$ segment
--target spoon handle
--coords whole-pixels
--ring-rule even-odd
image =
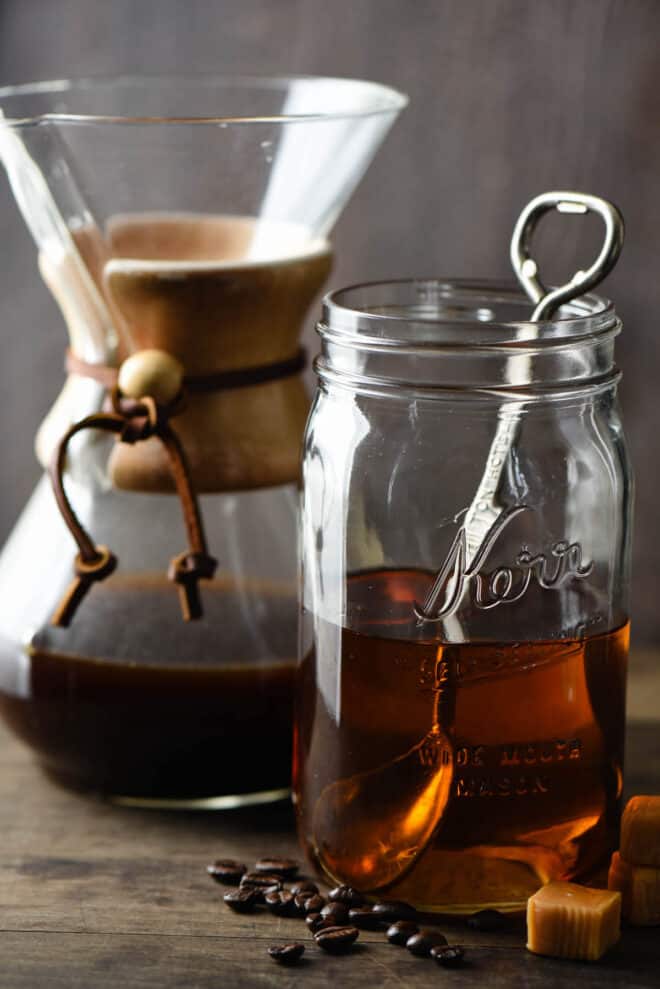
[[[510,248],[510,258],[517,278],[535,307],[529,322],[518,327],[518,341],[532,343],[538,339],[538,328],[532,324],[551,318],[560,306],[596,286],[612,270],[620,255],[624,238],[624,223],[622,215],[616,206],[596,196],[574,192],[547,192],[536,197],[525,206],[514,227]],[[605,236],[600,252],[590,267],[579,271],[564,285],[548,290],[539,277],[538,266],[530,254],[532,235],[541,217],[554,210],[562,213],[585,214],[592,212],[600,216],[605,226]],[[526,399],[513,397],[499,406],[496,430],[489,450],[481,479],[464,519],[463,527],[465,538],[467,568],[477,558],[494,525],[498,522],[504,509],[498,497],[502,475],[519,436]],[[533,385],[533,360],[530,352],[522,349],[507,358],[507,385],[514,389]],[[443,638],[447,641],[466,641],[466,635],[457,613],[465,598],[465,593],[458,595],[453,610],[443,618]],[[421,611],[428,614],[433,606],[433,589]]]

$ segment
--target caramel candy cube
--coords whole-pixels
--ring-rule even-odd
[[[615,891],[597,890],[566,882],[551,882],[542,888],[528,900],[527,911],[528,950],[541,955],[584,960],[598,960],[620,937],[621,894]]]
[[[627,863],[634,866],[647,866],[660,867],[660,796],[634,796],[627,803],[622,817],[620,850],[621,858]]]
[[[608,876],[608,889],[621,892],[622,898],[622,916],[633,925],[644,926],[660,925],[660,868],[629,865],[617,851],[613,854]]]
[[[613,852],[608,872],[608,889],[619,892],[622,898],[621,907],[622,916],[629,919],[630,911],[631,885],[631,867],[621,857],[619,852]]]

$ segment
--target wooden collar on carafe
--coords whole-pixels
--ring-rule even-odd
[[[63,482],[68,444],[77,433],[87,429],[98,429],[114,433],[121,442],[132,444],[154,437],[163,444],[182,509],[188,540],[188,550],[172,558],[167,575],[178,587],[183,618],[187,621],[202,617],[203,611],[198,585],[199,579],[211,579],[218,563],[208,552],[202,518],[184,450],[169,421],[184,408],[186,394],[200,394],[248,387],[292,376],[299,373],[305,365],[305,352],[301,348],[294,357],[275,363],[230,371],[186,376],[182,365],[167,352],[159,350],[138,351],[126,360],[119,368],[86,362],[69,350],[66,357],[66,367],[69,373],[93,379],[103,385],[110,394],[111,410],[91,414],[71,426],[57,446],[49,470],[53,490],[60,511],[78,547],[74,565],[74,577],[51,620],[54,625],[68,627],[79,605],[93,584],[106,578],[117,568],[117,558],[107,547],[96,544],[80,522],[67,496]]]

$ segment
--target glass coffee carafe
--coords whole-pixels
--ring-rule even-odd
[[[19,207],[37,243],[39,270],[62,310],[69,332],[66,384],[36,437],[38,458],[47,469],[0,557],[0,709],[6,721],[33,749],[45,770],[62,782],[129,801],[221,807],[282,796],[289,786],[292,690],[296,645],[296,536],[300,441],[308,408],[299,338],[303,317],[332,266],[329,231],[406,100],[392,89],[366,82],[316,78],[199,78],[62,82],[0,90],[0,153]]]

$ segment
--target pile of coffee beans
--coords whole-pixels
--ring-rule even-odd
[[[314,881],[296,878],[300,867],[295,860],[281,857],[262,857],[250,871],[245,864],[232,859],[221,859],[208,866],[206,871],[214,881],[234,888],[223,895],[226,906],[239,913],[250,913],[263,906],[275,916],[304,919],[317,947],[330,954],[348,954],[359,937],[360,930],[384,931],[388,943],[406,948],[415,956],[432,958],[441,967],[454,967],[463,964],[464,952],[463,947],[449,944],[446,937],[435,928],[417,926],[418,914],[414,907],[401,901],[380,901],[369,904],[361,893],[347,885],[336,886],[325,898]],[[305,951],[305,945],[299,941],[269,946],[268,955],[280,965],[289,965],[298,963]],[[495,917],[480,918],[485,927],[495,926]]]

